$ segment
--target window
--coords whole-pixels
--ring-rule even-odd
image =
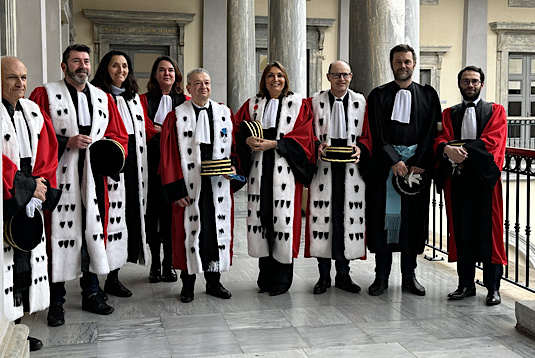
[[[507,94],[508,116],[513,117],[535,117],[535,54],[527,53],[510,53],[508,61],[508,66],[509,70],[508,77]]]

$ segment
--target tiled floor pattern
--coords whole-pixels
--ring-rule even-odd
[[[446,301],[446,295],[456,287],[455,265],[442,262],[431,262],[419,257],[418,279],[426,287],[427,295],[421,298],[401,291],[397,255],[388,290],[383,296],[371,297],[365,291],[374,278],[374,257],[350,263],[352,277],[364,290],[358,294],[350,294],[333,287],[324,295],[312,295],[312,289],[318,277],[316,260],[301,257],[295,261],[294,282],[288,294],[274,297],[259,293],[255,283],[258,271],[256,259],[248,257],[246,248],[244,192],[237,193],[234,262],[230,271],[222,274],[222,282],[234,295],[229,301],[205,295],[203,277],[197,279],[194,302],[183,304],[178,299],[182,283],[148,283],[148,267],[127,264],[120,272],[120,278],[135,294],[130,298],[110,297],[109,303],[116,309],[110,316],[100,316],[82,311],[79,284],[75,280],[67,284],[66,325],[54,328],[46,326],[46,311],[25,317],[22,321],[30,327],[30,334],[41,339],[45,345],[42,350],[32,353],[32,357],[214,357],[238,358],[267,357],[301,358],[388,357],[535,357],[535,340],[519,332],[515,327],[514,301],[518,300],[535,299],[534,295],[506,283],[502,285],[502,304],[494,307],[484,306],[486,290],[480,286],[475,297],[456,302]]]

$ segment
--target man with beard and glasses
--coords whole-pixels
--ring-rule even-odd
[[[503,210],[501,172],[504,164],[507,130],[506,112],[503,106],[481,100],[480,94],[485,78],[483,71],[476,66],[468,66],[458,73],[458,85],[463,99],[461,103],[443,111],[443,127],[435,142],[434,148],[439,161],[440,187],[444,187],[449,229],[449,261],[456,261],[459,279],[458,288],[447,296],[449,300],[459,300],[476,295],[474,280],[475,276],[475,262],[483,262],[483,282],[488,291],[485,304],[489,306],[501,304],[499,290],[503,267],[507,262],[503,239]]]
[[[40,106],[51,118],[59,146],[58,153],[57,185],[63,191],[59,204],[47,222],[49,231],[48,242],[51,256],[50,275],[50,307],[47,318],[49,326],[59,326],[64,324],[65,282],[80,277],[80,284],[82,291],[82,309],[94,313],[104,315],[110,314],[115,310],[106,303],[107,297],[99,286],[97,274],[107,274],[121,264],[120,253],[113,250],[113,240],[128,239],[118,225],[124,216],[125,205],[119,205],[112,199],[122,188],[111,179],[93,172],[87,149],[94,143],[105,137],[117,141],[123,148],[126,156],[128,136],[122,120],[112,97],[87,82],[91,73],[90,50],[86,45],[75,44],[70,46],[64,51],[61,67],[65,75],[63,80],[47,83],[33,91],[30,98]],[[111,209],[109,202],[115,203]]]
[[[441,113],[439,98],[435,90],[429,85],[423,86],[412,81],[412,76],[416,63],[415,50],[407,44],[394,46],[390,53],[390,62],[395,80],[373,89],[368,98],[366,114],[370,129],[372,141],[372,154],[369,171],[365,174],[366,186],[366,231],[367,245],[371,252],[376,254],[375,280],[369,288],[369,294],[375,296],[383,294],[388,285],[393,252],[401,251],[402,290],[421,296],[425,295],[425,288],[416,280],[415,271],[417,264],[417,255],[422,253],[429,235],[428,224],[430,182],[426,177],[434,162],[432,146]],[[419,188],[407,195],[404,191],[401,196],[393,183],[403,183],[410,188]]]

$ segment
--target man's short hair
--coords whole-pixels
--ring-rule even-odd
[[[91,53],[91,49],[86,45],[82,44],[75,44],[68,46],[63,53],[62,60],[63,63],[67,64],[67,62],[70,56],[70,52],[72,51],[85,52],[89,54]]]
[[[393,59],[395,51],[396,52],[411,52],[413,57],[413,61],[416,62],[417,58],[414,48],[407,44],[399,44],[392,48],[390,52],[390,64],[392,64]]]
[[[484,83],[485,77],[483,70],[481,68],[471,65],[470,65],[461,70],[458,74],[458,84],[460,84],[461,78],[463,73],[467,71],[471,71],[476,72],[480,74],[480,79],[481,83]]]
[[[190,85],[191,76],[195,74],[201,73],[205,73],[206,74],[210,77],[211,77],[208,71],[203,68],[197,68],[188,72],[187,77],[187,84]]]

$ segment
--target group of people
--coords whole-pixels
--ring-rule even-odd
[[[348,62],[334,61],[326,74],[331,88],[307,98],[290,90],[289,75],[281,63],[274,61],[264,68],[257,94],[246,101],[235,115],[229,108],[210,99],[211,85],[209,72],[199,67],[186,75],[186,96],[183,90],[181,72],[173,59],[165,55],[154,61],[146,94],[138,95],[139,89],[128,54],[111,50],[102,58],[91,84],[90,48],[84,45],[71,45],[64,51],[61,66],[65,78],[39,87],[25,100],[27,70],[23,63],[15,57],[2,57],[2,97],[4,221],[14,222],[3,230],[15,238],[17,224],[37,217],[35,246],[26,251],[12,242],[4,244],[4,314],[11,320],[19,320],[23,313],[48,309],[48,326],[64,325],[65,282],[80,278],[83,310],[106,316],[115,310],[107,302],[107,294],[129,298],[133,293],[119,281],[119,269],[127,262],[145,264],[151,254],[149,282],[176,282],[179,268],[182,287],[179,300],[185,303],[193,301],[196,274],[204,274],[207,294],[226,300],[232,295],[221,283],[221,273],[231,267],[234,224],[234,192],[247,185],[247,239],[249,255],[259,258],[258,290],[273,296],[286,293],[292,285],[294,260],[298,255],[301,237],[303,188],[308,187],[305,232],[305,257],[317,257],[319,277],[312,293],[323,294],[331,287],[331,261],[335,259],[335,287],[355,294],[362,290],[350,277],[350,260],[366,258],[368,248],[375,256],[375,278],[367,293],[381,296],[388,287],[393,252],[401,252],[402,290],[424,297],[426,291],[416,278],[417,255],[423,252],[428,235],[428,213],[431,177],[445,190],[450,236],[450,260],[458,260],[459,287],[447,297],[454,301],[475,295],[475,262],[483,262],[488,305],[500,304],[499,284],[506,258],[503,243],[501,181],[506,135],[506,118],[503,106],[480,100],[484,71],[471,65],[459,72],[458,83],[464,102],[442,112],[438,96],[433,87],[412,82],[417,55],[409,45],[396,45],[389,54],[394,81],[375,88],[366,99],[349,88],[353,75]],[[121,167],[102,170],[101,164],[110,162],[111,153],[97,151],[97,142],[110,141],[119,148]],[[41,341],[31,338],[30,349],[40,349]],[[97,275],[108,275],[102,290]]]

